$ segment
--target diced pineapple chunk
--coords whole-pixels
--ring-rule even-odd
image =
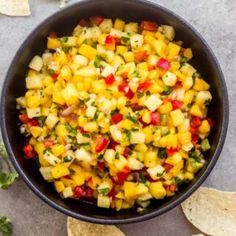
[[[141,47],[143,44],[143,35],[137,34],[132,36],[131,35],[130,40],[131,46],[133,49]]]
[[[178,139],[181,144],[182,145],[189,144],[187,143],[191,142],[191,133],[189,132],[185,132],[181,133],[178,133]]]
[[[68,105],[74,104],[74,103],[78,102],[79,96],[79,94],[77,90],[76,89],[75,85],[71,83],[67,83],[66,87],[61,91],[61,94],[63,98]]]
[[[71,177],[74,182],[75,182],[76,186],[80,186],[84,184],[85,182],[85,175],[82,171],[78,174],[74,175]]]
[[[59,119],[55,114],[51,113],[51,115],[50,113],[46,119],[45,123],[48,127],[48,128],[52,129],[56,124],[59,120]]]
[[[47,161],[49,163],[54,166],[56,166],[56,165],[61,163],[61,159],[60,159],[51,153],[52,152],[46,151],[43,155],[43,159]]]
[[[131,131],[130,142],[132,144],[144,143],[145,141],[145,134],[143,132],[139,131],[133,131],[132,133]]]
[[[141,170],[142,169],[144,165],[140,161],[136,159],[131,157],[131,158],[128,159],[128,167],[132,170]]]
[[[163,186],[162,182],[152,182],[154,183],[150,183],[149,190],[149,191],[154,198],[159,199],[163,199],[166,195],[166,191],[164,187]]]
[[[156,52],[157,52],[159,56],[164,56],[167,45],[166,44],[163,40],[155,40],[154,38],[154,40],[150,42],[154,48]]]
[[[148,193],[148,187],[143,183],[138,183],[136,187],[136,191],[135,189],[136,194],[138,197]]]
[[[108,196],[104,196],[99,194],[97,198],[97,206],[100,207],[105,208],[109,208],[110,206],[110,198]]]
[[[41,100],[40,102],[40,97],[37,95],[31,95],[33,96],[26,97],[26,103],[27,107],[31,108],[35,108],[40,106]]]
[[[115,158],[115,151],[112,149],[107,149],[105,152],[104,157],[105,161],[109,163],[109,164],[113,164],[113,162]]]
[[[153,94],[154,95],[149,96],[144,103],[145,106],[152,112],[159,108],[162,103],[163,103],[162,101],[157,95]]]
[[[170,155],[165,161],[166,163],[174,166],[175,165],[181,161],[182,161],[182,157],[180,153],[178,152],[174,153],[171,157]]]
[[[100,29],[102,33],[109,33],[111,31],[113,24],[111,19],[104,19],[99,26]]]
[[[101,76],[106,77],[111,74],[114,74],[115,72],[115,68],[109,65],[106,65],[101,74]]]
[[[88,163],[92,160],[92,156],[90,152],[86,151],[85,149],[81,147],[81,148],[76,150],[75,153],[75,158],[80,161],[83,161]]]
[[[124,31],[128,33],[137,33],[138,31],[138,23],[134,22],[129,22],[131,23],[126,24],[124,28]]]
[[[42,68],[43,64],[43,61],[41,57],[37,55],[36,56],[35,55],[29,64],[29,68],[30,68],[39,72]]]
[[[162,78],[165,85],[170,86],[174,86],[176,84],[177,78],[175,74],[171,72],[169,72],[169,71],[165,73]]]
[[[174,39],[175,35],[175,31],[173,27],[168,25],[161,25],[161,27],[166,38],[171,41]]]
[[[53,154],[56,156],[59,156],[65,152],[65,148],[64,145],[60,144],[57,144],[53,145],[51,149]]]
[[[38,137],[42,134],[43,130],[41,127],[36,126],[32,126],[30,129],[30,133],[34,136],[33,137],[37,138]]]
[[[123,156],[121,155],[119,155],[119,158],[114,160],[114,166],[120,171],[122,171],[128,163],[127,159]]]
[[[97,75],[97,71],[95,67],[93,66],[88,65],[88,66],[82,68],[76,71],[75,70],[75,74],[76,76],[87,77],[95,77]]]
[[[69,169],[63,164],[59,164],[61,165],[58,165],[52,168],[51,173],[52,173],[52,177],[56,179],[57,179],[70,174]]]
[[[96,107],[92,106],[88,106],[86,110],[86,115],[90,118],[92,119],[94,116],[96,112]]]
[[[184,120],[184,116],[180,109],[177,109],[171,112],[170,113],[173,125],[176,127],[182,124]]]
[[[155,180],[159,179],[163,175],[165,171],[164,167],[160,166],[162,165],[157,165],[152,167],[151,167],[147,169],[147,171],[151,177],[151,178]]]
[[[73,196],[73,194],[74,196],[73,191],[71,187],[66,187],[62,192],[63,199],[64,198],[68,198]]]
[[[51,173],[52,167],[40,167],[40,169],[39,170],[41,174],[46,181],[52,181],[53,179],[53,177]]]
[[[197,94],[196,98],[195,99],[195,103],[198,105],[205,105],[209,103],[212,99],[212,96],[210,92],[208,91],[199,91]]]
[[[41,115],[41,111],[39,107],[35,108],[28,108],[26,109],[28,118],[40,117]]]
[[[92,86],[93,92],[95,93],[99,93],[103,91],[104,89],[105,91],[106,85],[104,79],[99,79],[101,80],[97,80],[93,81]]]
[[[109,129],[111,134],[111,135],[114,140],[118,142],[122,141],[123,137],[122,139],[122,133],[121,132],[116,125],[112,125],[112,127],[111,125]]]
[[[26,79],[26,85],[27,89],[38,89],[42,88],[43,85],[42,80],[40,75],[36,75],[28,77]]]
[[[90,132],[97,132],[98,128],[98,126],[96,122],[88,122],[83,126],[85,127],[83,127],[85,131]]]
[[[77,55],[73,56],[73,62],[79,65],[80,66],[87,66],[88,62],[88,61],[87,57],[80,55]]]

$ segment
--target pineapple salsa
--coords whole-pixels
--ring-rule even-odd
[[[182,47],[182,41],[174,41],[175,33],[173,26],[159,25],[154,22],[147,21],[127,23],[120,19],[114,21],[98,16],[94,16],[87,20],[83,19],[75,28],[71,36],[61,37],[51,32],[47,39],[47,49],[43,54],[34,56],[29,65],[29,70],[25,80],[27,90],[24,96],[17,98],[17,106],[21,123],[20,130],[27,138],[27,144],[23,148],[25,159],[36,159],[40,166],[39,170],[46,181],[53,183],[56,190],[63,198],[95,198],[99,207],[116,209],[117,211],[137,206],[140,211],[149,205],[152,199],[161,199],[174,195],[181,183],[191,181],[196,173],[204,164],[204,153],[210,149],[208,137],[213,122],[207,116],[207,106],[212,98],[209,85],[189,62],[192,57],[192,49]]]

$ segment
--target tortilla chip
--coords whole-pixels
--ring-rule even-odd
[[[0,13],[3,14],[10,16],[28,16],[31,14],[28,0],[0,0]]]
[[[85,222],[69,217],[67,219],[67,230],[68,236],[125,236],[125,234],[115,226],[109,225],[104,225],[89,223]]]
[[[220,236],[230,236],[236,235],[236,192],[226,192],[204,187],[202,187],[196,192],[182,204],[182,208],[185,215],[190,222],[201,231],[209,235]]]

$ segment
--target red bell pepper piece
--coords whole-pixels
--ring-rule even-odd
[[[27,115],[28,114],[23,114],[19,115],[19,120],[24,123],[26,123],[30,120]]]
[[[130,88],[129,87],[127,83],[123,83],[118,86],[119,91],[124,92],[124,93],[127,98],[132,99],[134,95],[134,94]]]
[[[158,112],[151,112],[151,124],[154,125],[160,125],[161,122],[160,117],[160,113]]]
[[[197,128],[201,125],[202,121],[200,117],[194,116],[191,118],[190,126],[194,128]]]
[[[123,155],[125,156],[123,157],[128,157],[128,156],[130,152],[130,148],[127,146],[126,145]]]
[[[177,189],[175,184],[170,184],[168,187],[169,191],[172,193],[174,193],[176,190]]]
[[[109,140],[101,136],[99,136],[96,141],[95,150],[98,154],[100,152],[102,151],[106,148],[109,143]]]
[[[49,35],[50,38],[57,38],[57,34],[54,32],[50,32]]]
[[[142,21],[141,24],[141,28],[143,28],[143,30],[152,31],[157,31],[157,24],[155,22],[147,21]]]
[[[30,159],[34,158],[36,153],[35,152],[32,145],[28,144],[26,145],[25,145],[23,149],[25,156],[26,159]]]
[[[170,65],[169,61],[163,58],[160,58],[157,63],[157,66],[161,68],[166,71],[169,70],[170,66]]]
[[[144,82],[140,84],[139,83],[138,90],[138,91],[143,92],[144,91],[152,85],[152,83],[148,81]]]
[[[54,81],[57,80],[59,74],[55,73],[51,75],[51,76]]]
[[[113,187],[109,193],[108,194],[109,197],[114,198],[115,198],[115,196],[117,193],[114,187]]]
[[[76,186],[74,190],[74,196],[76,199],[80,199],[82,197],[86,195],[86,193],[82,187],[80,186]]]
[[[117,113],[111,116],[111,120],[112,124],[116,124],[120,122],[122,119],[123,121],[123,115],[119,113]]]
[[[174,111],[175,110],[181,108],[183,104],[183,102],[178,100],[172,100],[171,103]]]
[[[178,149],[171,148],[167,148],[169,149],[166,149],[166,152],[168,156],[172,156],[174,153],[178,151]]]
[[[192,142],[194,145],[198,143],[197,142],[199,141],[199,135],[195,133],[193,133],[191,134]]]
[[[46,139],[45,141],[44,139],[44,144],[46,148],[49,148],[54,145],[54,141],[50,139]]]
[[[114,83],[115,82],[115,78],[113,74],[108,75],[105,79],[105,83],[108,85],[110,85]]]
[[[89,18],[92,24],[99,26],[103,21],[104,19],[104,17],[100,16],[93,16]]]
[[[119,184],[123,184],[124,182],[127,178],[130,172],[130,171],[129,167],[125,167],[122,171],[118,172],[117,177],[117,181]]]
[[[165,170],[167,173],[173,168],[173,167],[174,166],[166,163],[165,162],[163,166]]]
[[[30,119],[27,123],[28,125],[33,126],[38,126],[39,124],[39,123],[37,119]]]
[[[111,149],[115,150],[115,149],[118,144],[119,143],[113,141],[111,142],[110,143],[108,147]]]
[[[80,26],[85,27],[89,26],[90,25],[88,21],[84,19],[81,19],[79,23]]]
[[[85,190],[85,196],[88,197],[94,197],[94,190],[89,187],[88,186]]]
[[[98,168],[99,169],[103,171],[104,169],[105,171],[105,163],[103,162],[99,162],[101,161],[97,162]]]
[[[109,35],[107,35],[105,41],[106,44],[115,44],[116,42],[115,38],[113,36]]]
[[[136,60],[140,62],[146,60],[148,56],[146,52],[147,51],[138,51],[134,53],[134,56]]]

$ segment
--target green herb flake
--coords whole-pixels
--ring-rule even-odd
[[[166,149],[164,148],[159,148],[158,151],[158,156],[162,159],[166,159],[167,157]]]
[[[11,222],[9,218],[5,216],[0,216],[0,232],[1,232],[3,236],[11,236],[12,234],[12,226]]]
[[[177,176],[174,178],[175,185],[179,185],[183,183],[183,179],[182,179]]]
[[[168,86],[164,86],[164,89],[162,93],[164,95],[169,95],[172,91],[173,89],[172,88]]]
[[[205,140],[202,140],[201,144],[201,148],[203,152],[204,152],[208,151],[211,147],[208,139],[203,139]]]
[[[73,157],[69,156],[65,156],[64,159],[65,164],[66,163],[72,161]]]
[[[98,156],[97,157],[98,160],[102,160],[104,155],[102,154],[101,154]]]
[[[115,159],[118,160],[119,160],[120,156],[118,152],[116,152],[115,155]]]
[[[126,44],[130,44],[130,38],[128,37],[122,36],[121,39],[122,42]]]
[[[97,68],[99,68],[101,66],[101,62],[103,59],[103,57],[99,55],[96,55],[94,62],[94,66]]]
[[[90,134],[88,133],[82,133],[82,136],[89,138],[90,138]]]
[[[65,123],[65,127],[68,132],[70,136],[76,136],[77,134],[77,129],[72,127],[69,123]]]
[[[52,69],[47,67],[46,72],[50,75],[51,75],[55,74],[55,70]]]
[[[104,188],[102,189],[98,189],[98,193],[103,195],[107,195],[110,191],[110,189],[108,188]]]
[[[95,122],[98,118],[100,113],[98,112],[100,111],[96,111],[94,117]]]

